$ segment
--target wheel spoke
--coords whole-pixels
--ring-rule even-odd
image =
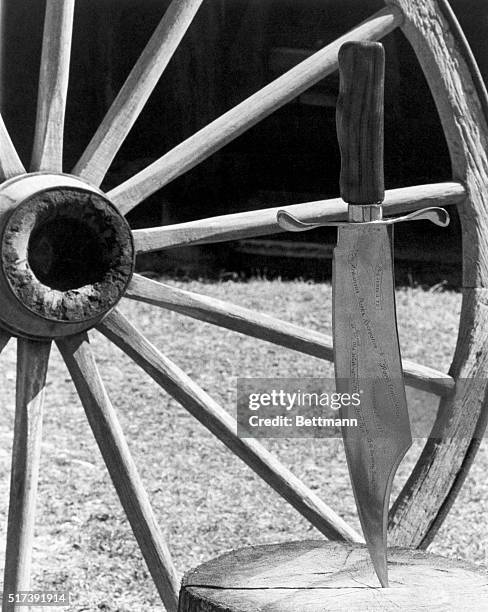
[[[118,150],[135,122],[193,19],[203,0],[173,0],[143,52],[131,72],[100,126],[74,169],[73,173],[98,186],[102,181]]]
[[[109,196],[122,212],[126,213],[140,202],[171,181],[204,160],[261,120],[337,69],[337,56],[340,46],[345,42],[351,40],[373,40],[381,38],[397,27],[402,22],[402,13],[394,7],[386,7],[351,31],[316,53],[288,72],[198,132],[142,171],[110,192]]]
[[[25,169],[19,157],[10,137],[2,117],[0,115],[0,179],[5,180],[25,173]]]
[[[30,571],[35,518],[35,512],[41,447],[43,399],[51,342],[35,342],[18,338],[18,347],[16,405],[12,459],[6,554],[3,591],[4,597],[2,610],[7,611],[14,610],[15,604],[8,601],[7,594],[30,589]]]
[[[61,172],[62,168],[64,122],[68,84],[74,7],[75,0],[47,0],[44,27],[43,41],[40,70],[35,135],[31,167],[33,171],[45,170]]]
[[[277,210],[286,210],[304,222],[347,220],[347,206],[341,198],[257,210],[220,216],[161,227],[133,230],[135,246],[138,253],[154,251],[165,248],[176,247],[198,244],[214,243],[280,233],[284,231],[276,221]],[[386,215],[392,215],[433,205],[438,206],[447,206],[461,203],[467,195],[462,184],[450,182],[395,189],[387,191],[384,203],[384,211]]]
[[[89,422],[121,502],[159,593],[168,612],[177,612],[179,581],[168,550],[156,521],[146,492],[142,484],[115,412],[106,392],[93,356],[87,335],[82,334],[77,336],[71,336],[57,342],[75,384]]]
[[[127,291],[126,297],[158,306],[206,322],[316,357],[330,361],[334,359],[332,338],[328,335],[301,327],[265,314],[259,313],[228,302],[180,289],[148,279],[136,274],[132,279]],[[454,391],[455,380],[449,375],[429,367],[424,366],[408,360],[402,360],[406,385],[442,396],[448,396]]]
[[[344,539],[356,542],[363,541],[361,537],[330,508],[324,503],[255,439],[240,439],[236,433],[236,421],[187,375],[154,347],[119,311],[115,310],[99,325],[98,329],[138,364],[163,388],[169,393],[196,418],[312,524],[330,539]]]

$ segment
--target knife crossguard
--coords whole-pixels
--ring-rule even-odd
[[[362,221],[361,225],[393,225],[402,222],[423,220],[427,220],[438,226],[445,227],[449,225],[450,219],[448,212],[444,209],[439,207],[428,207],[403,216],[397,217],[386,218],[370,221]],[[321,227],[338,227],[350,225],[353,221],[326,221],[322,222],[319,220],[313,223],[301,221],[296,217],[284,209],[277,212],[277,222],[280,227],[286,231],[295,232],[300,232],[312,230]]]
[[[442,227],[449,225],[449,215],[443,208],[429,207],[403,216],[384,219],[382,213],[384,194],[383,171],[383,117],[384,49],[380,43],[345,43],[339,51],[340,88],[337,106],[337,130],[341,155],[340,197],[348,204],[348,221],[328,221],[325,215],[314,222],[304,222],[285,210],[278,210],[277,223],[285,231],[300,232],[327,226],[338,227],[338,238],[333,261],[333,312],[334,362],[337,390],[343,393],[362,392],[361,406],[342,408],[342,418],[355,417],[360,425],[356,428],[342,428],[344,446],[358,513],[374,569],[382,586],[388,587],[387,548],[387,523],[391,488],[397,468],[412,442],[396,321],[393,263],[393,230],[396,223],[425,219]]]

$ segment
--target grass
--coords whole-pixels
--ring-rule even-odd
[[[92,334],[99,366],[178,569],[182,572],[204,560],[237,546],[322,536],[284,502],[120,352],[97,333]],[[112,487],[62,360],[54,349],[48,377],[43,448],[33,568],[33,587],[71,591],[75,597],[74,610],[136,612],[163,610]],[[239,375],[279,377],[306,376],[333,376],[330,364],[149,306],[126,301],[121,308],[145,334],[230,412],[234,413],[236,379]],[[331,287],[327,284],[254,280],[246,283],[177,282],[179,286],[244,305],[331,334]],[[447,371],[456,339],[461,298],[459,294],[426,292],[419,289],[400,289],[397,296],[400,333],[404,356]],[[356,514],[340,439],[300,440],[263,440],[305,482],[358,529]],[[485,539],[488,523],[486,508],[488,452],[484,441],[466,483],[430,550],[478,562],[486,561]],[[0,482],[2,536],[5,540],[15,380],[15,344],[11,342],[1,357]],[[394,489],[399,489],[420,449],[420,441],[416,441],[399,471]]]

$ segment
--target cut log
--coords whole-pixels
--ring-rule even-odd
[[[474,610],[488,609],[488,587],[485,573],[476,566],[415,550],[398,548],[389,549],[390,588],[380,589],[365,546],[314,541],[302,541],[246,548],[231,552],[203,564],[185,575],[180,593],[179,612],[290,612],[356,611],[373,610],[378,612],[397,610],[421,611]]]

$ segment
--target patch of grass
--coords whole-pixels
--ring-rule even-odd
[[[179,571],[183,571],[222,552],[239,546],[322,536],[286,504],[133,363],[95,331],[92,336],[98,364]],[[140,612],[163,609],[126,521],[61,358],[54,349],[48,378],[38,514],[33,565],[33,586],[46,589],[66,589],[74,593],[77,602],[73,610]],[[160,348],[231,413],[235,411],[236,378],[241,375],[279,377],[334,376],[331,364],[139,303],[124,301],[121,309]],[[331,286],[326,284],[256,280],[244,283],[176,282],[178,286],[235,302],[331,334]],[[398,316],[404,357],[447,371],[455,345],[461,298],[459,294],[426,292],[419,289],[403,289],[398,292]],[[264,440],[265,445],[347,520],[359,528],[340,439],[310,440]],[[463,489],[431,549],[437,552],[480,562],[486,559],[484,543],[487,527],[487,448],[484,442]],[[1,357],[0,484],[3,541],[6,527],[15,378],[15,342],[11,342]],[[421,441],[416,441],[401,467],[394,487],[398,491],[419,452]]]

